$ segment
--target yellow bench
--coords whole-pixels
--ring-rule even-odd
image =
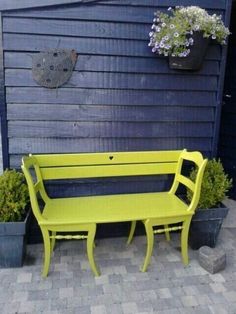
[[[26,178],[29,190],[32,209],[42,232],[44,243],[44,256],[43,277],[47,276],[49,269],[51,253],[54,247],[56,239],[87,239],[87,252],[90,265],[95,275],[100,275],[93,256],[94,242],[97,224],[131,221],[131,226],[128,243],[132,240],[135,231],[136,221],[141,220],[144,224],[147,236],[147,251],[143,266],[141,270],[146,271],[152,254],[154,233],[165,232],[167,240],[169,239],[169,231],[181,229],[181,241],[182,257],[184,264],[188,264],[188,254],[187,247],[189,226],[199,199],[202,178],[207,159],[204,160],[199,152],[190,152],[184,151],[157,151],[135,152],[93,153],[69,154],[31,155],[22,159],[22,169]],[[93,196],[84,196],[69,198],[49,198],[44,187],[44,180],[95,178],[126,176],[159,175],[162,174],[175,174],[172,188],[168,191],[164,192],[125,194]],[[198,175],[195,183],[180,173],[184,159],[193,162],[198,168]],[[193,191],[192,202],[188,205],[175,195],[179,182]],[[70,234],[64,235],[58,234],[58,232],[82,232],[83,234],[74,235]],[[39,195],[43,200],[45,204],[41,211],[38,201]],[[177,223],[181,225],[169,228],[168,225]],[[165,228],[155,230],[154,226],[161,226]],[[34,168],[35,175],[31,175]]]

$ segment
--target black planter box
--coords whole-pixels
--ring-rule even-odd
[[[29,212],[24,221],[20,222],[1,222],[0,225],[0,268],[21,267],[23,264],[23,262],[26,251],[26,231],[28,226],[29,218]]]
[[[217,240],[223,220],[226,216],[229,209],[222,204],[221,203],[221,207],[208,209],[200,209],[196,210],[191,222],[189,234],[189,244],[191,248],[195,250],[200,248],[202,246],[208,246],[214,248],[216,244]]]
[[[169,66],[171,69],[184,70],[191,70],[195,71],[200,69],[203,63],[204,59],[208,46],[209,42],[209,38],[204,38],[202,32],[193,32],[195,33],[191,36],[194,40],[194,45],[190,47],[190,54],[186,57],[175,57],[169,56]]]

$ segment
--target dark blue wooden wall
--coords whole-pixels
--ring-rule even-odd
[[[172,5],[198,5],[226,17],[228,1],[198,0],[173,1],[137,0],[129,1],[121,0],[119,1],[103,1],[92,3],[3,12],[3,36],[5,77],[9,146],[10,167],[19,166],[22,154],[35,153],[112,151],[181,149],[200,150],[207,156],[215,155],[218,137],[219,117],[221,101],[221,83],[224,72],[224,60],[221,47],[217,45],[210,45],[202,70],[198,72],[181,72],[168,69],[167,59],[153,55],[148,45],[148,35],[152,22],[154,10],[165,9]],[[59,40],[61,48],[75,48],[79,55],[75,70],[70,81],[59,90],[51,90],[40,87],[33,81],[31,70],[33,54],[46,49],[57,47]]]
[[[220,135],[219,146],[219,156],[221,159],[225,169],[229,176],[233,178],[234,185],[230,192],[230,196],[236,200],[236,132],[235,128],[236,122],[236,61],[236,36],[235,38],[236,30],[236,22],[235,18],[236,14],[236,2],[234,2],[232,7],[231,22],[230,29],[232,33],[229,42],[226,72],[224,91],[224,104],[222,108],[222,115]]]

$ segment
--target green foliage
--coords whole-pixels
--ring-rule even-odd
[[[29,201],[28,187],[26,186],[24,175],[20,173],[15,170],[5,170],[3,174],[0,177],[0,222],[19,221],[22,219],[25,213],[26,206],[28,205]]]
[[[206,166],[202,182],[201,193],[198,208],[212,208],[218,205],[222,201],[223,201],[227,193],[232,186],[232,179],[229,179],[228,175],[224,171],[224,169],[220,160],[213,159],[209,160]],[[191,181],[195,182],[197,170],[192,168],[190,175]],[[190,202],[192,195],[190,190],[187,190],[187,197]]]

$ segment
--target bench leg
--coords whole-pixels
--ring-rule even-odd
[[[141,269],[142,272],[145,272],[147,269],[148,265],[149,265],[152,254],[154,241],[154,236],[152,224],[151,225],[150,220],[146,220],[145,222],[144,220],[145,231],[146,229],[147,245],[146,255],[143,266]]]
[[[167,241],[170,241],[170,232],[169,231],[165,231],[165,236]],[[167,229],[168,229],[168,225],[164,225],[164,228]]]
[[[136,221],[132,221],[131,224],[130,232],[128,237],[127,244],[128,246],[130,244],[133,238],[136,226]]]
[[[95,276],[100,276],[100,272],[99,272],[95,262],[93,252],[94,244],[94,240],[96,232],[96,225],[94,224],[95,225],[91,225],[88,231],[87,246],[87,252],[88,258],[90,265],[91,268]]]
[[[182,260],[184,265],[188,265],[189,261],[188,256],[188,237],[189,229],[191,221],[191,219],[188,219],[183,222],[183,228],[181,234],[181,246]]]
[[[55,235],[56,237],[56,232],[54,231],[52,232],[52,236],[53,238],[51,240],[51,254],[53,252],[55,245],[56,240]]]
[[[42,274],[43,277],[47,277],[49,269],[51,254],[51,247],[50,242],[49,231],[46,229],[41,227],[42,235],[43,235],[44,245],[44,264]]]

